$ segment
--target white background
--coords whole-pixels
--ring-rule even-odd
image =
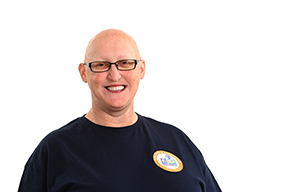
[[[90,108],[90,95],[88,87],[80,78],[77,68],[79,63],[83,61],[85,50],[88,42],[96,33],[108,28],[120,28],[135,38],[138,44],[142,58],[146,60],[147,68],[146,76],[141,82],[135,101],[135,111],[143,115],[175,125],[186,133],[202,152],[209,166],[223,191],[243,192],[250,191],[288,191],[287,183],[288,159],[287,149],[288,107],[288,58],[288,10],[287,1],[272,0],[210,1],[156,1],[112,1],[106,0],[82,1],[12,1],[1,1],[0,6],[1,31],[0,42],[1,124],[0,140],[1,144],[0,191],[17,191],[25,163],[42,138],[53,130],[86,113]]]

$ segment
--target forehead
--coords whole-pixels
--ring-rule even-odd
[[[137,46],[135,42],[131,37],[124,34],[108,34],[104,35],[100,35],[91,40],[87,48],[85,60],[86,59],[90,61],[103,60],[112,62],[123,59],[136,59],[138,56],[138,51]]]

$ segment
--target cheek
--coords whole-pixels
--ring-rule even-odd
[[[104,81],[105,81],[107,74],[105,73],[94,73],[90,74],[90,78],[89,76],[90,82],[91,82],[95,84],[100,84]]]
[[[97,74],[91,74],[89,75],[87,81],[88,79],[88,84],[91,90],[96,90],[100,87],[104,77],[103,78],[103,74],[99,73]]]
[[[125,76],[123,76],[129,83],[135,85],[135,83],[137,83],[138,78],[139,78],[137,74],[138,73],[133,73],[133,71],[130,72],[130,71],[126,73]]]
[[[139,74],[138,73],[134,73],[130,72],[128,73],[127,73],[125,77],[126,81],[128,81],[128,82],[130,85],[130,89],[132,92],[136,92],[138,88],[140,80]]]

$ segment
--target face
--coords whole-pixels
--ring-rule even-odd
[[[112,65],[109,71],[100,73],[93,73],[88,66],[81,64],[79,66],[79,70],[83,81],[88,83],[91,90],[93,106],[107,112],[111,110],[122,110],[131,107],[133,108],[134,101],[134,97],[137,91],[141,79],[144,79],[145,69],[145,61],[141,60],[137,65],[135,69],[130,71],[119,71],[114,64]],[[94,43],[93,40],[88,47],[86,53],[85,62],[88,63],[94,61],[108,61],[112,63],[124,59],[141,59],[135,42],[124,34],[112,36],[110,35],[95,39]]]

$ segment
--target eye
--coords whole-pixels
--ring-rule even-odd
[[[110,65],[105,62],[96,62],[92,64],[95,66],[93,67],[98,68],[103,68],[108,66]]]
[[[102,67],[106,65],[104,63],[100,63],[95,65],[98,67]]]

